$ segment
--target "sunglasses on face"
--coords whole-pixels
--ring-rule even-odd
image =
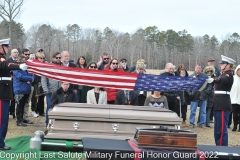
[[[57,59],[61,59],[61,57],[54,57]]]
[[[102,58],[105,60],[109,60],[109,58]]]
[[[88,66],[91,68],[97,68],[97,66]]]
[[[114,65],[118,65],[118,63],[111,63]]]
[[[31,54],[24,54],[25,56],[29,56]]]

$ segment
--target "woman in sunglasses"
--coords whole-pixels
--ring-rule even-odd
[[[34,86],[33,84],[34,88],[34,91],[32,92],[34,92],[32,96],[32,99],[36,98],[38,100],[36,100],[37,102],[36,106],[37,106],[35,111],[32,111],[32,115],[35,117],[41,116],[45,116],[44,109],[45,108],[44,105],[45,104],[44,101],[45,96],[44,91],[41,84],[41,77],[35,75]],[[45,56],[43,52],[37,52],[36,55],[36,59],[39,61],[44,62],[44,60]]]
[[[84,56],[80,56],[77,60],[76,66],[79,68],[86,68],[87,67],[86,58]],[[82,103],[81,100],[82,93],[82,89],[83,85],[76,85],[77,95],[77,103]]]
[[[87,93],[87,104],[107,104],[107,95],[106,91],[102,88],[96,87],[91,87],[89,91]],[[97,64],[94,62],[93,62],[88,65],[88,69],[94,70],[98,70],[97,68]]]
[[[118,60],[115,58],[113,58],[108,64],[104,70],[115,72],[124,72],[124,70],[118,67]],[[107,103],[110,104],[114,104],[116,97],[116,93],[120,91],[121,90],[116,89],[106,88],[105,89],[107,93]]]
[[[92,89],[92,87],[88,86],[84,86],[82,87],[81,98],[81,103],[87,103],[87,94],[90,89]],[[97,70],[97,63],[93,61],[91,62],[87,65],[86,69],[95,70]]]

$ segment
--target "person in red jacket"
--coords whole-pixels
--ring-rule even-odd
[[[115,72],[124,72],[124,70],[120,68],[119,68],[118,64],[118,60],[116,58],[112,58],[110,62],[107,64],[105,69],[104,70]],[[107,93],[107,103],[110,104],[114,104],[116,97],[116,93],[120,91],[121,90],[116,89],[106,88],[105,89]]]

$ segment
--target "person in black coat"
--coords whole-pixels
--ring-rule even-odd
[[[52,103],[51,104],[52,108],[56,105],[60,103],[69,102],[76,102],[76,95],[73,90],[69,88],[70,84],[69,83],[61,82],[61,86],[57,91],[53,92],[51,99]]]
[[[186,126],[186,122],[184,121],[186,121],[187,109],[187,105],[190,105],[189,95],[189,91],[179,91],[178,94],[179,96],[177,98],[178,103],[177,104],[177,113],[179,117],[180,115],[180,104],[181,106],[181,115],[183,120],[182,122],[182,126]],[[179,71],[179,75],[182,77],[188,77],[188,75],[186,69],[182,68],[180,68]]]
[[[121,105],[133,105],[138,106],[138,92],[125,90],[123,90],[121,91],[116,93],[116,99],[114,104]]]
[[[206,117],[206,126],[209,127],[210,127],[211,113],[213,102],[214,89],[213,86],[215,84],[211,83],[208,83],[207,86],[208,90],[204,93],[207,93],[207,99],[206,114],[207,114]],[[215,70],[214,67],[210,66],[208,66],[204,68],[203,72],[208,75],[208,76],[212,78],[213,77],[214,77]]]
[[[165,94],[164,95],[167,97],[168,105],[169,109],[172,110],[172,111],[177,113],[177,95],[178,97],[177,91],[167,91],[163,93]],[[162,76],[175,76],[174,69],[174,67],[172,63],[167,63],[165,67],[165,72],[159,75]]]

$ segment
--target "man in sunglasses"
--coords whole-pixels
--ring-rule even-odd
[[[129,69],[127,65],[127,59],[123,58],[120,60],[119,68],[121,68],[125,71],[123,72],[128,72]]]
[[[30,56],[30,53],[28,49],[26,48],[22,50],[22,54],[25,58],[25,60],[28,60]]]
[[[98,68],[98,70],[104,70],[106,64],[107,65],[109,63],[110,57],[108,53],[106,52],[105,51],[101,57],[100,56],[100,60],[97,64]]]
[[[61,56],[60,52],[56,52],[54,53],[52,59],[53,57],[52,63],[54,64],[61,65],[62,64],[61,61]]]
[[[49,78],[42,76],[41,79],[41,83],[43,90],[46,95],[46,99],[47,105],[45,114],[46,116],[46,127],[47,125],[49,120],[48,116],[48,112],[50,108],[51,110],[51,103],[52,103],[51,101],[52,93],[56,91],[57,91],[57,90],[60,86],[60,82],[52,79],[50,78]],[[62,57],[60,52],[54,52],[52,58],[52,62],[50,62],[56,65],[62,65],[61,59]]]

